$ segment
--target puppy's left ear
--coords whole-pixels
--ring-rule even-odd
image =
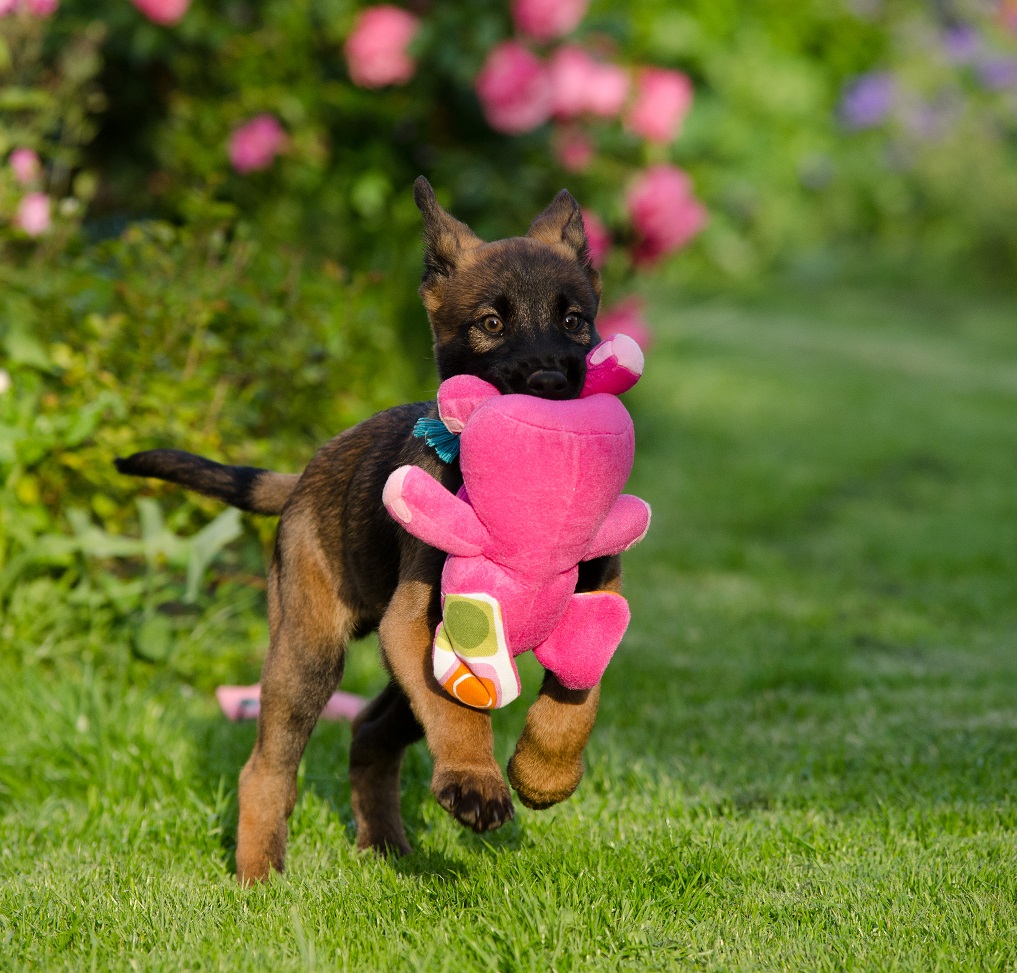
[[[573,196],[563,188],[554,198],[547,208],[536,217],[527,233],[527,237],[558,247],[564,247],[583,268],[589,277],[599,298],[601,289],[599,273],[592,264],[580,206]]]

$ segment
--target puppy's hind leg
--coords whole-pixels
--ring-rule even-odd
[[[326,703],[341,678],[346,646],[356,623],[352,612],[337,597],[333,581],[315,547],[308,545],[302,550],[286,549],[286,569],[281,580],[278,562],[273,565],[269,580],[271,642],[262,673],[261,704],[256,743],[239,781],[239,814],[236,859],[238,880],[245,885],[268,879],[271,870],[284,870],[288,820],[297,800],[296,776],[306,743]]]
[[[350,757],[350,775],[352,804],[357,830],[357,847],[361,850],[372,849],[379,852],[405,854],[411,851],[403,827],[400,802],[400,778],[403,755],[407,747],[423,737],[423,731],[413,714],[407,697],[393,680],[354,720]]]

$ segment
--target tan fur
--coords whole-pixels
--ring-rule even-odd
[[[277,515],[281,513],[286,503],[296,486],[300,478],[299,474],[284,474],[269,472],[259,477],[252,488],[251,495],[251,505],[256,512],[269,515]]]

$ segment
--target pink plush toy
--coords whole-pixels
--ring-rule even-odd
[[[450,432],[459,433],[463,488],[455,496],[418,466],[402,466],[390,475],[382,497],[387,510],[405,529],[427,543],[449,553],[442,576],[442,618],[433,645],[434,673],[440,684],[459,701],[481,709],[504,706],[519,695],[521,686],[513,657],[528,650],[569,689],[586,689],[598,684],[627,627],[631,615],[624,597],[609,591],[576,594],[579,562],[624,551],[646,536],[650,517],[649,505],[633,495],[620,495],[634,460],[634,431],[630,416],[616,396],[634,385],[643,370],[643,355],[633,339],[618,334],[589,352],[584,390],[578,400],[553,401],[522,394],[501,395],[493,385],[473,376],[456,376],[443,382],[438,393],[439,416]]]

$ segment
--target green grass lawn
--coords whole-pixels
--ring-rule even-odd
[[[67,620],[87,617],[87,599],[22,592],[3,627],[0,655],[4,727],[0,735],[0,969],[333,970],[1017,970],[1017,339],[1013,306],[987,299],[884,291],[798,289],[750,301],[717,300],[693,305],[662,295],[653,310],[659,336],[644,379],[628,399],[640,436],[632,488],[654,505],[652,532],[626,559],[633,625],[606,677],[601,715],[587,754],[588,774],[573,800],[544,813],[518,807],[515,821],[487,839],[460,830],[428,795],[429,757],[421,745],[407,757],[403,804],[414,855],[390,862],[355,854],[345,770],[348,726],[319,726],[304,761],[286,874],[265,887],[243,892],[231,880],[236,775],[253,741],[253,726],[226,723],[205,688],[220,647],[215,624],[186,647],[199,691],[166,672],[141,681],[100,663],[103,641],[127,636],[95,627],[81,665],[52,661],[87,639]],[[264,632],[259,598],[239,594],[221,609],[256,647]],[[370,643],[355,647],[346,688],[367,692],[383,683]],[[524,719],[523,701],[495,715],[500,760],[506,761]],[[531,699],[539,673],[530,659],[522,672]]]

